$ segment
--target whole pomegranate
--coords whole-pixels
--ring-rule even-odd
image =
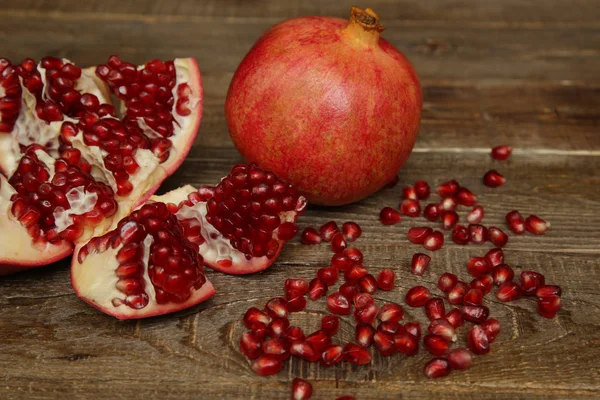
[[[226,100],[226,117],[230,134],[235,145],[248,161],[258,163],[296,186],[313,204],[340,205],[357,201],[376,191],[393,178],[409,156],[417,136],[421,114],[422,98],[418,77],[410,62],[388,42],[379,36],[384,27],[379,24],[379,18],[372,10],[353,7],[349,21],[337,18],[307,17],[288,20],[274,26],[263,35],[245,57],[233,77]]]

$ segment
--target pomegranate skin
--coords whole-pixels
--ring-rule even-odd
[[[410,155],[418,133],[421,115],[422,95],[418,77],[413,67],[403,54],[380,36],[381,26],[375,13],[353,7],[350,21],[328,17],[304,17],[287,20],[272,27],[258,40],[240,64],[230,84],[225,107],[228,128],[233,142],[246,160],[259,164],[295,185],[314,205],[342,205],[357,201],[377,191],[394,177]]]

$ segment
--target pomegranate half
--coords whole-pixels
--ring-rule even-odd
[[[229,132],[236,147],[249,162],[256,162],[294,185],[312,204],[341,205],[357,201],[378,190],[391,180],[406,161],[414,145],[420,124],[422,101],[421,87],[413,66],[394,46],[379,36],[384,28],[379,23],[379,17],[371,10],[352,7],[350,21],[326,17],[306,17],[287,20],[272,27],[255,44],[240,64],[229,87],[225,109]]]

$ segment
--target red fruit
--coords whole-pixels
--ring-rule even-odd
[[[492,226],[488,228],[488,235],[489,239],[495,246],[499,247],[503,247],[507,244],[508,240],[509,239],[507,234],[497,227]]]
[[[448,360],[441,358],[434,358],[427,363],[424,368],[424,375],[431,379],[443,377],[449,375],[451,371]]]
[[[440,208],[438,204],[428,204],[425,208],[423,212],[423,215],[427,220],[432,221],[436,221],[439,219],[441,212]]]
[[[371,324],[375,321],[379,310],[377,306],[373,303],[359,309],[357,308],[354,313],[354,317],[356,322],[360,324],[362,323]]]
[[[416,253],[412,256],[411,265],[411,272],[415,275],[422,276],[424,273],[431,259],[428,255],[421,253]]]
[[[347,298],[340,293],[336,292],[331,294],[327,298],[327,307],[330,312],[334,314],[345,315],[350,314],[351,310],[350,304]]]
[[[485,257],[488,262],[492,267],[496,267],[497,265],[504,264],[504,255],[502,249],[498,248],[495,248],[490,250],[486,253]]]
[[[481,277],[488,274],[492,272],[492,266],[485,257],[473,257],[468,260],[467,265],[468,272],[473,276],[477,277]]]
[[[415,188],[411,186],[407,186],[409,187],[404,187],[402,190],[402,195],[403,199],[407,199],[418,200],[417,194]]]
[[[339,274],[337,269],[333,267],[324,267],[326,268],[322,268],[317,271],[317,278],[321,280],[325,285],[330,286],[334,285],[337,282]],[[309,286],[309,291],[310,289],[310,284]]]
[[[393,289],[395,285],[395,274],[392,269],[387,268],[382,270],[379,274],[377,280],[377,284],[378,288],[382,290],[389,291]]]
[[[394,342],[391,337],[387,334],[382,332],[376,332],[373,337],[373,341],[379,353],[383,356],[392,355],[396,350]]]
[[[513,301],[519,299],[522,295],[522,291],[519,285],[514,282],[511,281],[501,284],[497,290],[496,295],[497,299],[503,302],[508,302]]]
[[[287,303],[285,299],[281,297],[277,297],[270,300],[266,303],[265,310],[272,318],[286,318],[288,315],[288,311],[286,307],[286,303]]]
[[[489,310],[486,306],[466,305],[461,308],[461,310],[464,319],[471,322],[478,323],[478,324],[483,322],[488,319],[489,314]]]
[[[363,309],[371,305],[374,305],[374,300],[371,294],[365,293],[357,293],[357,294],[353,296],[353,302],[356,308],[359,309]]]
[[[475,244],[483,244],[488,239],[488,235],[487,228],[481,225],[475,224],[470,224],[468,228],[469,228],[470,241]]]
[[[387,303],[382,306],[380,311],[378,317],[382,322],[397,322],[402,320],[404,313],[402,308],[399,304],[393,303]]]
[[[444,242],[444,238],[443,234],[439,231],[434,231],[426,237],[424,242],[423,243],[424,248],[431,251],[435,251],[440,249],[443,246]]]
[[[319,233],[315,228],[311,227],[306,227],[303,231],[301,235],[301,243],[305,245],[313,245],[321,243],[322,240]]]
[[[330,242],[337,233],[339,233],[339,229],[335,221],[329,221],[320,227],[320,235],[323,241]]]
[[[377,288],[377,283],[374,277],[370,274],[366,274],[361,278],[359,279],[358,284],[360,291],[366,293],[372,294],[376,292]]]
[[[402,214],[406,215],[410,217],[416,217],[420,215],[421,209],[418,200],[406,199],[401,202],[400,209],[402,213]]]
[[[438,297],[435,297],[430,299],[426,302],[424,306],[425,312],[429,320],[432,321],[441,318],[445,317],[445,308],[444,303],[442,299]]]
[[[331,337],[325,332],[320,330],[313,333],[306,338],[305,342],[312,346],[318,353],[322,352],[325,348],[331,345]]]
[[[336,233],[333,237],[331,241],[331,248],[334,253],[340,253],[347,248],[347,244],[342,233]]]
[[[480,289],[472,288],[467,291],[463,297],[463,303],[466,305],[481,305],[481,304],[483,300],[483,293]]]
[[[262,36],[240,64],[232,80],[226,101],[226,117],[233,142],[245,158],[256,161],[297,185],[313,204],[338,205],[355,202],[378,190],[392,180],[406,160],[415,141],[419,126],[422,98],[417,75],[407,59],[379,34],[382,29],[378,17],[371,9],[363,10],[353,6],[349,22],[336,18],[297,18],[282,22]],[[347,95],[332,98],[332,87]],[[293,79],[276,71],[290,71],[294,68]],[[375,106],[370,108],[363,105],[367,97]],[[378,77],[365,81],[364,76]],[[398,105],[402,105],[402,112],[398,112]],[[353,162],[348,163],[349,154]]]
[[[306,306],[306,299],[303,294],[299,291],[295,290],[290,290],[285,293],[285,298],[287,302],[286,306],[289,312],[298,312],[303,310]]]
[[[326,367],[331,366],[338,363],[342,361],[343,357],[343,347],[340,345],[332,345],[323,350],[321,354],[321,364]]]
[[[487,354],[490,350],[489,340],[483,328],[479,325],[474,325],[470,330],[467,336],[468,345],[472,352],[478,355]]]
[[[396,347],[397,351],[410,356],[415,355],[418,351],[418,338],[410,333],[402,331],[394,335],[393,339],[395,347]]]
[[[307,381],[299,378],[295,378],[292,383],[292,393],[291,400],[307,400],[311,398],[313,392],[313,388],[311,384]]]
[[[251,308],[247,310],[243,318],[244,325],[249,329],[251,328],[253,323],[260,322],[266,326],[271,322],[271,318],[264,312],[255,307],[251,307]]]
[[[348,282],[357,283],[360,279],[368,274],[368,270],[363,266],[359,264],[354,264],[352,267],[344,272],[344,279]],[[360,287],[358,287],[358,290],[360,290]]]
[[[525,221],[525,227],[530,233],[538,235],[542,235],[547,231],[550,226],[550,224],[538,217],[534,215],[530,215]]]
[[[345,238],[347,242],[353,242],[359,238],[362,234],[362,230],[358,224],[354,222],[345,222],[342,226],[342,230],[344,237]]]
[[[289,344],[285,341],[278,338],[274,338],[266,341],[263,345],[263,350],[265,355],[273,356],[283,361],[287,360],[290,356],[289,348]]]
[[[438,356],[443,355],[448,353],[449,347],[449,341],[440,336],[430,334],[424,336],[423,341],[425,348],[432,354]]]
[[[290,343],[299,342],[301,342],[305,340],[305,335],[301,328],[296,326],[291,326],[287,328],[283,337],[285,339]]]
[[[387,225],[394,225],[400,222],[401,220],[401,213],[396,210],[390,207],[385,207],[380,211],[379,218],[382,224]]]
[[[288,318],[276,318],[268,325],[267,329],[267,333],[270,337],[274,338],[278,338],[283,337],[285,333],[290,324]]]
[[[468,228],[462,225],[458,224],[454,227],[454,228],[452,232],[452,239],[454,243],[461,245],[465,245],[469,243],[470,241],[470,232]]]
[[[300,294],[303,295],[307,293],[309,289],[308,283],[303,279],[287,279],[284,283],[284,289],[286,293],[291,291],[295,291]]]
[[[415,286],[408,290],[406,295],[405,300],[408,305],[412,307],[420,307],[424,305],[431,296],[429,289],[423,286]]]
[[[456,200],[458,204],[465,206],[472,206],[476,204],[477,202],[477,197],[471,191],[464,187],[460,187],[454,197]]]
[[[494,342],[497,336],[501,331],[501,328],[500,324],[498,320],[493,318],[491,318],[479,324],[481,327],[487,335],[489,343],[490,343]]]
[[[360,365],[368,364],[372,360],[371,355],[367,349],[361,346],[351,343],[347,343],[343,350],[343,354],[344,360],[353,364]]]
[[[511,267],[506,264],[501,264],[494,267],[492,274],[493,279],[495,285],[500,285],[506,282],[512,281],[514,277],[514,272]]]
[[[347,282],[339,286],[339,292],[344,296],[349,299],[354,299],[355,295],[359,293],[359,287],[355,283],[351,283]]]
[[[414,182],[414,189],[419,200],[426,200],[429,198],[430,194],[430,187],[428,183],[425,181],[419,180]]]
[[[521,272],[520,277],[521,288],[524,296],[531,296],[536,295],[536,291],[541,287],[545,286],[545,279],[543,275],[539,273],[532,271],[526,270]]]
[[[508,226],[516,234],[523,234],[525,231],[525,221],[521,214],[516,210],[508,212],[505,218]]]
[[[306,360],[310,362],[317,362],[320,358],[320,353],[315,350],[311,345],[305,342],[293,342],[290,347],[290,353],[295,356],[299,357]]]
[[[355,339],[358,344],[363,347],[369,347],[373,342],[373,338],[376,331],[375,330],[372,325],[365,323],[359,323],[356,327],[355,335]]]
[[[456,329],[464,324],[464,319],[462,313],[459,309],[453,308],[445,317]]]
[[[561,298],[558,296],[545,296],[547,297],[538,298],[537,305],[538,309],[538,313],[543,317],[548,318],[553,318],[561,308]]]
[[[478,224],[483,220],[484,216],[484,210],[482,206],[480,205],[476,205],[467,215],[466,219],[469,224]]]
[[[251,332],[247,332],[242,335],[240,342],[240,348],[243,354],[250,359],[254,359],[258,357],[262,354],[262,343],[260,339],[255,335]]]
[[[319,299],[327,293],[327,287],[319,278],[315,278],[309,282],[309,290],[307,296],[311,301],[315,301]]]
[[[363,261],[363,255],[361,251],[359,249],[355,248],[349,248],[343,251],[343,253],[348,257],[355,263],[361,264]]]
[[[499,145],[491,149],[491,157],[496,160],[502,161],[505,160],[511,155],[512,149],[510,146],[504,145]]]
[[[501,175],[498,171],[494,170],[490,170],[484,175],[483,180],[484,185],[494,188],[501,186],[505,183],[506,179],[505,177]]]
[[[432,321],[428,328],[430,334],[439,336],[443,338],[448,341],[452,341],[452,342],[456,341],[456,335],[455,328],[449,321],[444,318],[440,318]]]
[[[440,213],[444,211],[454,211],[456,210],[458,205],[454,197],[447,197],[442,199],[439,205]]]
[[[444,198],[453,197],[456,193],[460,187],[459,183],[455,180],[450,180],[452,181],[445,182],[438,185],[436,190],[440,197]]]
[[[447,272],[443,273],[438,280],[438,287],[441,291],[446,293],[450,291],[456,285],[458,281],[458,277],[454,274]]]
[[[493,279],[492,275],[485,275],[481,277],[473,279],[470,283],[470,287],[472,288],[481,290],[484,296],[491,292],[493,285]]]
[[[426,237],[430,235],[433,231],[431,228],[427,227],[413,227],[408,230],[407,236],[408,240],[412,243],[419,244],[423,244],[425,240]]]
[[[458,214],[454,211],[444,211],[441,216],[442,220],[442,228],[446,230],[449,230],[453,228],[457,223],[459,219],[459,218]]]
[[[559,296],[559,298],[562,294],[562,291],[560,287],[555,285],[541,285],[536,289],[535,294],[538,299],[543,298],[555,296]]]
[[[399,181],[399,179],[397,175],[394,175],[384,186],[384,188],[392,188],[396,186]]]
[[[331,315],[327,315],[322,317],[321,322],[321,330],[330,336],[334,336],[338,331],[339,327],[339,318],[336,316]]]
[[[459,348],[451,351],[448,355],[448,362],[451,368],[459,370],[466,370],[471,366],[472,362],[472,355],[467,349],[463,348]]]
[[[252,362],[252,368],[257,374],[265,376],[274,374],[278,373],[281,369],[283,365],[281,360],[274,356],[270,355],[264,355],[259,357]]]
[[[334,254],[332,257],[331,262],[331,266],[340,270],[346,270],[352,266],[353,262],[346,254],[342,253],[338,254]]]
[[[462,304],[464,296],[469,289],[469,287],[463,282],[459,281],[447,294],[447,299],[450,304],[455,305]]]
[[[421,335],[421,327],[419,323],[417,322],[408,322],[404,324],[404,326],[405,330],[416,338],[419,339]]]
[[[266,325],[262,323],[258,322],[254,323],[253,323],[251,327],[251,331],[258,339],[263,340],[269,333],[269,332]]]

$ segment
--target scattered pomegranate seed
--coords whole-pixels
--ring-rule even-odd
[[[454,228],[452,232],[452,239],[454,243],[461,245],[465,245],[469,243],[470,241],[470,232],[468,228],[462,225],[458,224],[454,227]]]
[[[423,286],[415,286],[408,290],[406,295],[405,300],[408,305],[412,307],[420,307],[424,305],[431,296],[429,289]]]
[[[488,235],[487,228],[481,225],[477,224],[470,224],[468,228],[469,228],[470,241],[475,244],[483,244],[488,239]]]
[[[267,325],[271,322],[271,318],[264,312],[255,307],[251,307],[251,308],[247,310],[243,318],[243,321],[246,328],[251,329],[253,324],[257,322]]]
[[[415,188],[411,186],[407,186],[402,189],[402,195],[403,199],[419,200],[418,199],[417,194]]]
[[[451,197],[455,195],[460,187],[459,183],[455,180],[450,180],[452,181],[444,182],[437,186],[437,192],[441,198],[450,197]]]
[[[392,321],[386,321],[384,322],[380,322],[378,326],[377,327],[377,331],[380,332],[393,336],[394,335],[400,331],[404,331],[404,330],[403,326],[398,323],[400,322]]]
[[[320,354],[309,344],[305,342],[293,342],[290,347],[290,352],[291,354],[311,362],[315,362],[320,359]]]
[[[402,321],[404,314],[402,307],[398,304],[394,303],[387,303],[381,307],[378,317],[382,322],[386,322],[390,321],[395,322]]]
[[[379,274],[377,280],[377,284],[378,288],[385,291],[389,291],[393,289],[395,285],[395,274],[392,269],[387,268],[382,270]]]
[[[521,272],[520,277],[521,288],[524,295],[528,296],[532,296],[536,294],[537,289],[545,285],[545,279],[543,275],[539,273],[532,271],[526,270]]]
[[[283,337],[286,331],[290,324],[288,318],[276,318],[268,325],[267,330],[267,335],[273,338],[278,338]]]
[[[504,255],[502,249],[498,248],[495,248],[490,250],[486,253],[485,257],[488,262],[492,267],[496,267],[497,265],[504,264]]]
[[[307,293],[308,291],[308,283],[303,279],[286,279],[286,280],[284,284],[284,291],[286,292],[293,291],[291,290],[298,292],[303,295]]]
[[[429,198],[430,194],[430,187],[428,183],[426,181],[418,180],[417,182],[416,180],[413,186],[416,193],[418,199],[421,200],[426,200]]]
[[[307,296],[311,301],[315,301],[319,299],[326,294],[328,289],[326,285],[319,278],[315,278],[309,282],[309,290]]]
[[[480,355],[486,354],[490,351],[490,347],[488,338],[485,332],[480,325],[474,325],[470,330],[467,336],[467,340],[469,347],[473,353]]]
[[[437,221],[439,218],[441,213],[440,206],[437,204],[428,204],[425,208],[423,214],[426,219],[430,221]]]
[[[322,239],[321,239],[320,235],[315,228],[311,227],[306,227],[303,231],[301,235],[301,243],[307,245],[313,245],[321,243]]]
[[[504,145],[500,145],[493,148],[492,147],[491,153],[491,157],[496,160],[503,161],[505,160],[511,155],[512,149],[510,146]]]
[[[468,273],[475,277],[481,277],[488,274],[492,272],[492,268],[493,268],[485,257],[473,257],[468,260],[467,265]]]
[[[431,228],[427,227],[413,227],[408,230],[407,235],[408,240],[412,243],[419,244],[423,244],[425,240],[426,237],[430,235],[433,231]]]
[[[347,248],[343,253],[355,263],[361,264],[363,261],[363,255],[361,251],[359,249],[355,248]]]
[[[365,323],[361,323],[356,326],[355,337],[356,342],[361,346],[366,348],[370,346],[373,342],[373,337],[375,333],[375,330],[372,325]]]
[[[462,304],[464,296],[469,289],[469,287],[463,282],[459,281],[447,294],[447,299],[449,303],[453,305],[457,305]]]
[[[298,312],[303,310],[306,306],[306,299],[303,294],[299,291],[295,290],[290,290],[285,293],[285,298],[287,302],[286,306],[289,312]]]
[[[498,287],[496,294],[497,299],[503,302],[508,302],[513,301],[519,299],[522,295],[522,291],[520,286],[516,282],[508,281]]]
[[[525,221],[521,214],[516,210],[508,212],[505,218],[507,224],[512,231],[516,234],[523,234],[525,231]]]
[[[454,274],[447,272],[446,272],[442,274],[438,280],[438,287],[441,291],[446,293],[453,289],[455,285],[456,285],[458,281],[458,277]]]
[[[459,219],[459,218],[458,214],[454,211],[444,211],[441,216],[442,220],[442,228],[445,230],[449,230],[453,228],[457,223]]]
[[[275,357],[281,361],[287,360],[290,356],[289,346],[288,342],[284,340],[280,340],[279,338],[273,338],[266,341],[263,345],[264,354]]]
[[[399,181],[399,179],[397,175],[396,175],[387,183],[386,183],[384,187],[387,188],[392,188],[396,186]]]
[[[490,170],[484,175],[483,180],[484,185],[494,188],[501,186],[505,183],[506,179],[505,177],[501,175],[498,171],[494,170]]]
[[[368,274],[368,270],[363,266],[359,264],[355,264],[349,269],[344,272],[344,279],[348,282],[357,283],[359,279]],[[360,288],[356,289],[360,291]]]
[[[438,378],[446,376],[450,374],[451,370],[448,360],[441,358],[434,358],[427,363],[424,368],[424,375],[429,378],[432,379]]]
[[[326,268],[322,268],[317,271],[317,278],[321,280],[325,285],[330,286],[334,285],[337,282],[339,274],[337,269],[333,267],[324,267]],[[309,292],[310,290],[310,284],[309,286]]]
[[[323,351],[327,347],[331,345],[331,337],[325,332],[320,330],[313,333],[307,337],[305,341],[309,344],[319,353]]]
[[[481,304],[483,300],[483,293],[480,289],[472,288],[467,291],[463,297],[463,303],[466,305],[481,305]]]
[[[442,299],[438,297],[434,297],[426,301],[424,305],[425,312],[429,320],[432,321],[441,318],[445,317],[445,308],[444,303]]]
[[[406,355],[415,355],[418,351],[418,338],[414,335],[408,332],[404,331],[394,335],[394,343],[397,350],[398,351]]]
[[[331,345],[324,350],[321,354],[321,364],[324,366],[331,366],[338,363],[342,361],[343,357],[343,347],[340,345]]]
[[[353,298],[353,302],[356,308],[358,309],[362,309],[374,304],[374,300],[370,293],[357,293]]]
[[[493,279],[495,285],[500,285],[506,282],[512,281],[514,277],[514,271],[509,265],[505,264],[501,264],[494,267],[492,274]]]
[[[483,220],[484,216],[484,210],[482,206],[481,205],[477,205],[468,213],[466,218],[470,225],[471,224],[478,224]]]
[[[538,217],[534,215],[530,215],[525,221],[525,227],[530,233],[538,235],[542,235],[547,231],[550,226],[550,224]]]
[[[320,227],[320,235],[323,241],[330,242],[333,238],[335,234],[339,233],[339,229],[335,221],[329,221]]]
[[[246,357],[250,359],[254,359],[258,357],[262,354],[262,343],[260,339],[255,336],[252,332],[247,332],[242,334],[240,341],[240,348],[242,352]]]
[[[471,322],[478,323],[478,324],[483,322],[488,319],[489,313],[489,309],[485,306],[466,305],[461,308],[461,310],[464,319]]]
[[[489,240],[496,246],[500,248],[504,247],[507,243],[509,239],[508,235],[503,231],[499,228],[492,226],[488,228],[488,232]]]
[[[351,313],[350,307],[351,309],[348,299],[338,292],[330,294],[327,298],[327,306],[329,311],[334,314],[347,315]]]
[[[490,343],[494,342],[496,338],[501,331],[501,327],[499,322],[498,320],[494,318],[490,318],[482,323],[480,325],[486,334],[488,338],[489,343]]]
[[[372,358],[371,355],[367,349],[358,345],[351,343],[347,343],[343,350],[343,356],[345,361],[358,365],[362,365],[370,363]]]
[[[468,189],[464,187],[460,187],[454,197],[455,198],[457,203],[464,206],[474,206],[477,202],[477,198],[475,194],[474,194]]]
[[[252,324],[251,328],[250,328],[252,332],[257,338],[261,340],[265,338],[267,336],[268,332],[267,327],[265,324],[258,322]]]
[[[439,205],[440,213],[443,211],[454,211],[456,210],[458,205],[456,201],[453,197],[447,197],[442,199]]]
[[[424,248],[431,251],[435,251],[440,249],[443,246],[444,242],[444,238],[443,234],[439,231],[433,231],[431,234],[426,237],[424,242],[423,244]]]
[[[300,327],[295,326],[291,326],[286,329],[285,335],[284,333],[283,338],[287,340],[289,343],[300,342],[304,341],[305,339],[305,335],[303,331]]]
[[[322,317],[321,322],[321,330],[330,336],[334,336],[338,331],[339,327],[339,318],[336,316],[331,315],[327,315]]]
[[[340,253],[347,248],[347,243],[342,233],[336,233],[331,240],[331,249],[332,249],[334,253]]]
[[[425,271],[431,260],[431,257],[425,254],[421,253],[416,253],[412,256],[411,265],[411,272],[415,275],[422,276],[425,272]]]
[[[264,355],[259,357],[252,362],[252,367],[255,372],[262,376],[271,375],[278,373],[281,369],[283,364],[281,360],[274,356],[270,355]]]
[[[559,296],[559,298],[562,294],[562,291],[560,287],[555,285],[543,285],[543,284],[537,288],[535,292],[536,297],[539,298],[543,298],[555,296]]]
[[[464,319],[462,313],[459,309],[455,308],[454,308],[444,317],[456,328],[457,328],[463,325],[464,323]]]
[[[390,207],[384,207],[380,212],[380,213],[379,217],[382,224],[387,225],[394,225],[400,222],[401,220],[401,213],[396,210]]]
[[[493,277],[490,275],[485,275],[481,277],[473,279],[470,283],[470,287],[473,288],[481,290],[484,295],[484,296],[491,292],[493,285]]]
[[[464,370],[468,369],[471,365],[473,360],[472,355],[466,348],[459,348],[451,351],[448,355],[448,362],[451,368],[459,370]]]
[[[265,310],[272,318],[284,318],[288,316],[288,311],[286,307],[286,303],[287,303],[285,299],[281,297],[277,297],[270,300],[266,303]]]
[[[380,355],[385,356],[393,354],[396,350],[395,345],[393,341],[387,334],[380,332],[376,332],[373,337],[373,341],[378,351],[379,351]]]
[[[344,237],[345,238],[347,242],[353,242],[357,240],[362,234],[362,230],[358,224],[354,222],[345,222],[342,226],[342,230]]]
[[[360,324],[362,323],[371,324],[375,321],[379,310],[377,306],[373,303],[368,305],[363,308],[357,309],[354,312],[354,317],[356,322]]]
[[[300,378],[295,378],[292,383],[292,400],[307,400],[311,398],[313,392],[313,388],[311,384],[307,381]]]
[[[419,200],[405,199],[401,202],[400,207],[400,209],[401,213],[410,217],[417,217],[420,215],[421,209],[420,205],[418,201]]]
[[[416,338],[419,339],[421,335],[421,328],[420,323],[416,322],[408,322],[404,324],[404,328],[405,330]]]
[[[553,318],[558,312],[561,308],[561,298],[558,296],[546,296],[548,297],[538,298],[537,302],[538,312],[542,317],[549,318]]]
[[[456,341],[456,333],[455,328],[449,321],[444,318],[440,318],[432,321],[428,328],[430,334],[442,337],[444,339],[447,341],[452,341],[452,342]]]
[[[360,279],[358,283],[359,289],[363,292],[371,294],[375,293],[377,289],[377,282],[373,275],[369,274],[367,274]]]
[[[425,347],[432,355],[440,356],[448,353],[449,349],[449,342],[445,339],[443,337],[431,334],[429,334],[424,336],[423,341]]]
[[[353,262],[346,254],[342,253],[337,253],[332,256],[331,262],[331,266],[340,270],[346,270],[352,266]]]

